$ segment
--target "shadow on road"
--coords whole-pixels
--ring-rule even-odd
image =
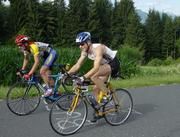
[[[129,118],[124,124],[126,124],[130,122],[134,121],[140,118],[144,117],[148,114],[156,110],[157,106],[158,105],[150,104],[136,104],[138,105],[134,105],[134,108],[132,112],[130,117]],[[104,118],[102,118],[102,119],[98,121],[99,122],[93,124],[88,121],[86,121],[85,125],[83,127],[80,131],[81,132],[79,132],[75,134],[86,132],[90,130],[94,130],[93,129],[105,126],[109,126],[108,122],[107,124]]]
[[[142,117],[144,117],[148,114],[154,111],[155,111],[158,106],[153,104],[136,104],[136,106],[135,104],[131,115],[127,122],[130,122]]]

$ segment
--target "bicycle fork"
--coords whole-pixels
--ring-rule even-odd
[[[80,93],[80,90],[76,90],[78,91],[74,93],[76,93],[72,100],[72,102],[70,106],[70,108],[69,108],[67,113],[71,115],[73,113],[71,112],[75,112],[74,111],[77,106],[79,99],[80,95],[79,91]]]

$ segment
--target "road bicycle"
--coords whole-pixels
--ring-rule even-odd
[[[133,108],[133,100],[131,95],[129,91],[125,89],[119,88],[114,90],[110,82],[111,77],[110,75],[107,83],[106,81],[106,85],[109,90],[110,91],[109,96],[103,103],[97,103],[95,99],[92,99],[93,95],[92,96],[88,90],[88,86],[94,84],[90,81],[86,81],[82,83],[84,84],[79,84],[78,79],[78,77],[73,80],[73,87],[74,94],[61,96],[57,101],[53,103],[52,107],[49,114],[49,121],[52,128],[55,132],[61,135],[70,135],[75,133],[83,126],[87,119],[88,112],[88,108],[87,104],[88,104],[92,107],[95,112],[96,115],[106,120],[106,122],[113,126],[116,126],[122,124],[129,118]],[[57,107],[57,106],[62,106],[58,108]]]
[[[28,80],[26,80],[22,77],[18,77],[21,78],[17,80],[17,82],[10,87],[7,93],[6,103],[10,111],[17,115],[22,116],[30,114],[36,110],[40,103],[40,102],[42,98],[45,104],[47,104],[52,103],[58,99],[62,94],[62,91],[60,95],[59,90],[63,90],[65,91],[63,92],[68,93],[69,90],[68,87],[69,86],[68,79],[69,81],[68,76],[66,68],[67,68],[67,65],[60,64],[58,65],[54,65],[60,69],[60,70],[57,74],[48,76],[53,78],[55,82],[53,90],[53,94],[47,97],[43,97],[41,96],[46,90],[46,88],[41,83],[40,76],[36,75],[34,75]],[[22,74],[20,75],[23,75],[23,73],[21,72]]]

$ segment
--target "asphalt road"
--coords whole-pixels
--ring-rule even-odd
[[[107,124],[103,118],[97,124],[92,124],[87,121],[84,127],[80,131],[73,135],[70,136],[75,137],[180,137],[180,85],[169,85],[167,86],[160,86],[143,88],[133,89],[129,89],[134,101],[134,109],[132,114],[128,121],[124,124],[119,126],[114,127]],[[35,112],[30,115],[26,116],[17,116],[11,113],[8,109],[6,105],[5,101],[0,101],[0,137],[58,137],[60,136],[51,129],[48,118],[49,113],[45,110],[44,104],[41,104]],[[88,118],[91,118],[92,113],[90,113]]]

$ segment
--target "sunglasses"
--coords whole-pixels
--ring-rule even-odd
[[[82,43],[78,43],[78,45],[83,46],[84,46],[85,43],[83,41]]]

